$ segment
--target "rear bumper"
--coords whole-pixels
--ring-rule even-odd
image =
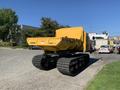
[[[108,54],[112,52],[108,51],[98,51],[98,53],[107,53]]]

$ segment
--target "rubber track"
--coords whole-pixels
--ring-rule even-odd
[[[65,75],[74,76],[78,74],[82,69],[83,68],[88,64],[89,59],[89,55],[86,54],[80,57],[68,58],[60,58],[57,63],[57,67],[58,71]],[[79,71],[76,71],[76,73],[71,73],[69,70],[69,65],[72,60],[76,60],[76,58],[79,62],[80,63],[83,65],[80,67],[79,66]],[[83,60],[80,59],[84,58],[83,59]]]
[[[42,60],[43,62],[42,55],[37,55],[35,56],[34,56],[32,60],[32,64],[37,68],[43,70],[48,70],[50,68],[46,68],[42,66]]]
[[[69,71],[69,66],[71,61],[76,61],[76,60],[76,58],[77,58],[78,58],[78,59],[77,60],[78,60],[81,61],[79,60],[81,58],[79,57],[80,58],[77,57],[75,57],[73,58],[60,58],[57,63],[57,68],[61,73],[65,75],[74,76],[78,74],[79,72],[80,71],[76,71],[73,73]],[[80,70],[80,69],[79,68],[79,70]]]
[[[72,75],[69,71],[69,63],[70,63],[72,59],[70,58],[60,58],[57,63],[57,69],[63,74],[68,75]]]

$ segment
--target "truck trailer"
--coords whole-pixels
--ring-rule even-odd
[[[56,67],[58,70],[60,72],[65,75],[74,76],[78,74],[89,62],[89,54],[85,53],[88,52],[90,49],[90,41],[88,35],[84,30],[83,27],[72,27],[68,28],[63,28],[56,30],[56,32],[55,37],[28,37],[27,40],[28,45],[33,46],[37,46],[41,47],[44,51],[44,54],[42,55],[37,55],[33,57],[32,62],[35,67],[42,70],[48,70],[52,69]]]

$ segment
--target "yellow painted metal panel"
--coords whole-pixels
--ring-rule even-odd
[[[86,32],[84,32],[84,36],[83,47],[84,47],[83,50],[85,53],[86,49],[86,44],[87,46],[86,39]]]
[[[77,39],[81,39],[83,35],[83,27],[74,27],[72,28],[63,28],[56,30],[56,37],[64,37]]]
[[[54,37],[43,37],[31,38],[27,38],[27,41],[29,45],[38,46],[42,47],[45,51],[56,51],[69,50],[82,51],[86,51],[86,32],[84,32],[83,27],[75,27],[71,28],[64,28],[56,30],[56,36]]]
[[[38,37],[34,38],[27,38],[27,41],[29,45],[33,45],[34,47],[34,45],[37,46],[56,46],[61,40],[61,38],[49,37]]]

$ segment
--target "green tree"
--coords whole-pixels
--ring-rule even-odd
[[[70,27],[68,26],[60,25],[56,20],[52,20],[51,18],[46,17],[42,17],[41,20],[41,29],[44,30],[47,36],[54,36],[55,34],[55,30],[61,28],[66,27]]]
[[[10,42],[14,41],[16,34],[18,34],[19,31],[18,30],[19,26],[17,25],[18,19],[18,15],[17,17],[16,12],[11,9],[0,9],[0,39],[4,41],[12,41]]]
[[[42,32],[39,30],[34,30],[31,29],[22,31],[25,35],[27,37],[38,37],[42,36]]]
[[[42,30],[37,30],[29,29],[25,29],[27,30],[22,30],[21,33],[22,38],[21,36],[22,43],[21,46],[27,47],[28,46],[26,40],[28,37],[43,37],[44,35],[44,31]]]

